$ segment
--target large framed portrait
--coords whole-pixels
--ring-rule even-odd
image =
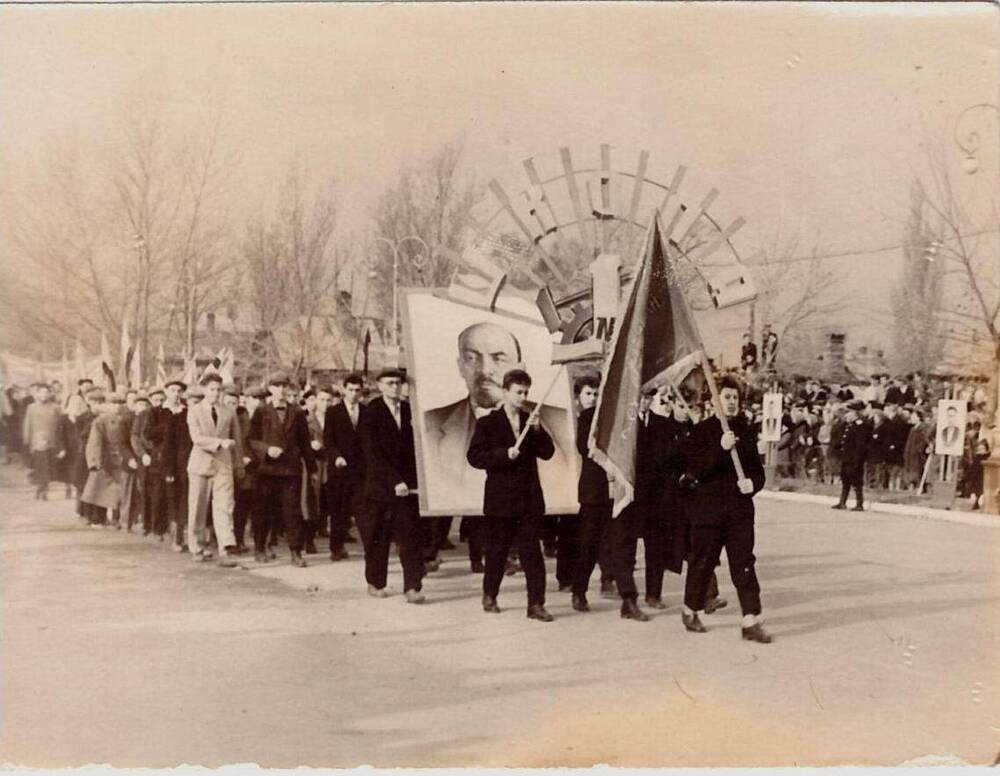
[[[964,451],[964,444],[966,429],[966,412],[967,406],[965,400],[939,400],[938,405],[937,422],[935,442],[935,453],[939,455],[961,456]]]
[[[553,338],[532,301],[514,296],[500,296],[495,313],[448,299],[428,289],[401,289],[400,297],[417,459],[421,514],[432,516],[482,515],[485,472],[471,467],[465,458],[477,418],[500,406],[503,374],[517,366],[526,369],[533,379],[530,398],[538,402],[557,375],[558,367],[551,364]],[[564,370],[542,406],[541,423],[554,440],[555,454],[550,461],[539,461],[539,472],[548,514],[568,514],[578,512],[576,497],[580,460],[575,444],[575,415],[569,378]]]

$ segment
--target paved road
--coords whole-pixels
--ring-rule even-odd
[[[102,763],[125,767],[256,762],[270,767],[380,765],[587,765],[600,762],[631,766],[896,764],[931,755],[991,764],[1000,749],[1000,586],[1000,530],[873,514],[836,513],[819,506],[761,501],[757,538],[767,621],[777,640],[767,647],[740,641],[735,607],[709,617],[709,634],[688,634],[679,626],[680,579],[667,579],[669,609],[645,624],[619,620],[616,604],[593,597],[594,613],[574,614],[566,594],[548,593],[554,624],[530,622],[523,615],[523,577],[504,582],[500,617],[480,613],[478,584],[457,552],[426,582],[427,606],[406,606],[398,596],[377,602],[365,596],[360,559],[293,570],[285,561],[254,571],[200,566],[131,534],[83,529],[71,515],[69,501],[34,502],[22,486],[0,490],[0,625],[2,629],[0,762],[49,767]],[[721,585],[735,599],[725,573]],[[397,565],[389,585],[401,582]]]

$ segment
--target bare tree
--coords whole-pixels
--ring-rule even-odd
[[[142,341],[144,364],[156,347],[151,336],[169,337],[177,311],[191,321],[225,291],[219,280],[228,272],[226,203],[232,158],[224,158],[221,113],[205,126],[186,127],[170,124],[160,112],[137,100],[125,109],[113,157],[102,152],[102,146],[92,143],[57,146],[16,205],[9,221],[15,262],[21,269],[4,288],[0,299],[6,317],[20,321],[21,329],[48,343],[51,351],[58,352],[67,339],[79,338],[93,349],[103,332],[113,339],[125,321],[133,338]],[[193,325],[184,330],[186,345],[193,347]]]
[[[939,365],[943,355],[945,343],[941,315],[944,285],[942,275],[942,264],[936,261],[937,243],[927,219],[928,209],[924,192],[920,186],[914,186],[911,192],[910,211],[903,231],[904,259],[900,277],[892,293],[893,325],[893,367],[897,372],[932,371]]]
[[[829,259],[823,259],[820,244],[814,244],[803,256],[800,252],[798,239],[781,241],[776,235],[768,244],[762,246],[751,269],[758,291],[754,316],[763,325],[769,325],[778,336],[780,344],[779,365],[784,370],[812,371],[816,369],[818,356],[822,353],[824,333],[838,321],[849,308],[850,296],[843,289],[842,278]]]
[[[391,307],[393,250],[386,241],[398,247],[399,254],[397,282],[399,286],[439,287],[447,285],[454,269],[453,254],[460,254],[463,248],[462,231],[468,215],[478,198],[479,188],[473,178],[462,173],[460,167],[462,148],[459,143],[452,143],[444,147],[421,166],[404,170],[396,182],[384,192],[377,203],[373,217],[372,245],[378,281],[375,285],[369,309],[386,311]]]
[[[978,364],[985,371],[987,360],[993,360],[992,372],[995,377],[1000,359],[1000,274],[998,270],[997,237],[998,218],[995,200],[976,211],[953,177],[943,150],[928,152],[928,173],[915,182],[927,210],[926,234],[932,241],[926,259],[938,265],[935,271],[942,286],[937,313],[942,335],[947,343],[945,357],[955,364]]]
[[[336,243],[338,209],[333,184],[324,185],[311,195],[300,171],[294,168],[284,180],[273,217],[250,219],[243,247],[243,256],[246,272],[244,290],[258,330],[258,346],[261,356],[272,363],[286,362],[296,375],[310,371],[314,365],[333,356],[340,336],[352,327],[349,312],[336,293],[339,274],[345,263],[346,251]]]

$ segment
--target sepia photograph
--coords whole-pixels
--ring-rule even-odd
[[[1000,765],[1000,18],[997,2],[640,1],[288,2],[0,1],[0,761],[4,770],[461,769],[987,767]]]

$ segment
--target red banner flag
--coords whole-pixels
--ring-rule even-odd
[[[640,398],[644,390],[668,383],[676,385],[701,364],[703,345],[696,324],[676,279],[658,218],[656,213],[647,231],[641,263],[637,268],[604,365],[601,389],[589,440],[591,457],[613,477],[612,492],[615,517],[633,500],[636,468],[635,463]]]

